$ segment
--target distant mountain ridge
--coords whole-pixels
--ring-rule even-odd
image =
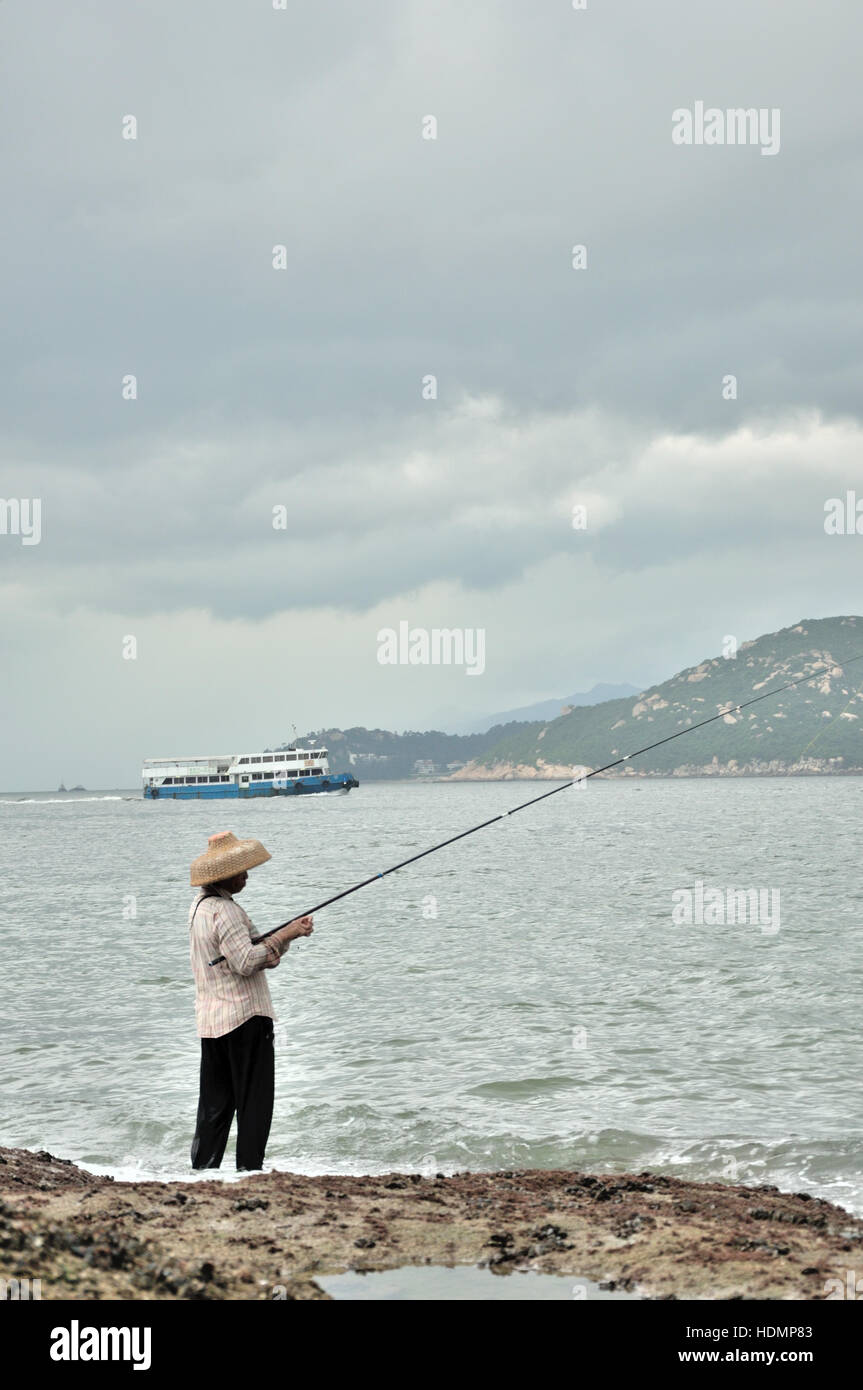
[[[576,709],[553,720],[513,726],[454,776],[459,779],[558,778],[571,776],[573,767],[595,768],[801,675],[819,677],[816,683],[791,690],[739,714],[732,712],[705,728],[643,756],[614,775],[738,775],[863,772],[863,662],[844,668],[841,662],[863,651],[863,617],[850,616],[806,621],[742,644],[734,657],[712,657],[632,697]]]
[[[436,730],[399,732],[361,727],[344,729],[331,728],[312,731],[306,738],[314,738],[328,748],[330,766],[333,771],[352,771],[361,783],[365,780],[399,780],[425,776],[446,776],[481,755],[499,740],[527,725],[513,724],[496,727],[484,733],[461,735]]]
[[[593,769],[800,675],[820,677],[817,684],[788,691],[737,715],[733,712],[705,728],[643,756],[610,776],[774,775],[863,772],[863,661],[844,670],[842,659],[863,653],[863,616],[809,620],[741,644],[735,657],[710,657],[641,692],[572,709],[568,714],[527,721],[511,720],[482,732],[455,734],[435,730],[401,732],[361,728],[316,730],[309,734],[328,746],[334,771],[353,770],[359,780],[434,778],[473,780],[570,777],[575,767]]]
[[[304,739],[314,738],[328,748],[331,768],[335,771],[353,771],[359,780],[397,780],[421,777],[446,777],[482,755],[500,741],[534,726],[528,722],[508,719],[482,731],[453,733],[436,730],[396,732],[377,728],[352,727],[347,729],[329,728],[311,731]],[[552,713],[558,714],[563,705],[558,701],[548,701]],[[614,688],[598,686],[594,690]]]
[[[550,699],[526,706],[466,721],[454,727],[453,732],[464,734],[486,732],[492,727],[513,722],[531,722],[539,720],[549,721],[559,716],[566,707],[573,708],[636,695],[640,688],[626,683],[617,684],[597,683],[589,691],[579,692],[560,699]]]

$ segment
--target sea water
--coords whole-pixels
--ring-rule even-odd
[[[823,779],[598,781],[567,791],[421,861],[318,914],[313,937],[293,946],[268,979],[276,1010],[276,1105],[266,1165],[309,1173],[444,1172],[542,1167],[604,1172],[641,1170],[809,1191],[861,1213],[863,902],[858,841],[863,780]],[[132,1177],[186,1177],[196,1104],[199,1054],[188,953],[188,865],[217,829],[262,839],[274,858],[253,872],[241,901],[261,931],[365,877],[549,787],[522,783],[366,783],[352,794],[210,803],[143,801],[138,792],[0,797],[3,1069],[0,1087],[0,1144],[48,1149],[97,1171]],[[674,906],[698,886],[779,892],[779,921],[681,920]]]

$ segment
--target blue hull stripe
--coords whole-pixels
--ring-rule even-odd
[[[143,793],[145,799],[244,799],[252,797],[305,795],[350,789],[359,785],[349,774],[332,774],[327,777],[308,777],[289,783],[286,789],[275,789],[270,781],[251,782],[246,788],[231,783],[145,787]]]

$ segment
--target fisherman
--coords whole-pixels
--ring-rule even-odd
[[[292,940],[312,934],[313,918],[307,915],[279,929],[260,943],[249,917],[233,898],[246,886],[248,870],[272,858],[258,839],[238,840],[231,832],[220,832],[209,837],[207,850],[191,865],[190,884],[203,888],[190,909],[190,955],[196,987],[196,1023],[201,1042],[200,1090],[196,1129],[190,1158],[194,1169],[220,1167],[235,1110],[237,1115],[236,1169],[261,1170],[272,1118],[274,1095],[273,1005],[263,970],[275,968]],[[209,965],[218,955],[225,958],[220,964]]]

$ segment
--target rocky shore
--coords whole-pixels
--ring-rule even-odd
[[[724,763],[715,758],[709,763],[683,763],[667,771],[639,767],[630,763],[625,767],[597,774],[601,780],[631,780],[644,779],[659,780],[697,778],[754,778],[824,776],[863,776],[863,767],[840,765],[841,759],[801,758],[791,761],[778,759],[742,761],[731,759]],[[548,763],[540,759],[536,764],[503,762],[488,764],[473,762],[447,776],[434,779],[448,782],[471,781],[548,780],[552,781],[571,780],[590,774],[594,770],[586,766]]]
[[[819,758],[802,758],[790,763],[776,757],[770,762],[739,763],[733,758],[722,764],[715,757],[711,763],[683,763],[667,772],[631,766],[617,767],[607,773],[598,773],[601,781],[633,781],[637,778],[650,778],[653,782],[678,777],[863,777],[863,767],[838,767],[837,759]],[[570,781],[577,777],[584,777],[592,771],[591,767],[571,767],[563,763],[527,763],[469,763],[448,777],[436,777],[434,781]]]
[[[649,1173],[600,1176],[564,1171],[530,1171],[421,1176],[304,1177],[276,1171],[232,1182],[125,1182],[94,1176],[51,1154],[0,1148],[0,1277],[6,1297],[39,1279],[41,1299],[299,1300],[327,1298],[315,1277],[347,1270],[372,1271],[415,1265],[484,1265],[500,1275],[527,1269],[587,1279],[653,1299],[821,1299],[863,1262],[863,1221],[809,1195],[714,1183],[692,1183]]]

